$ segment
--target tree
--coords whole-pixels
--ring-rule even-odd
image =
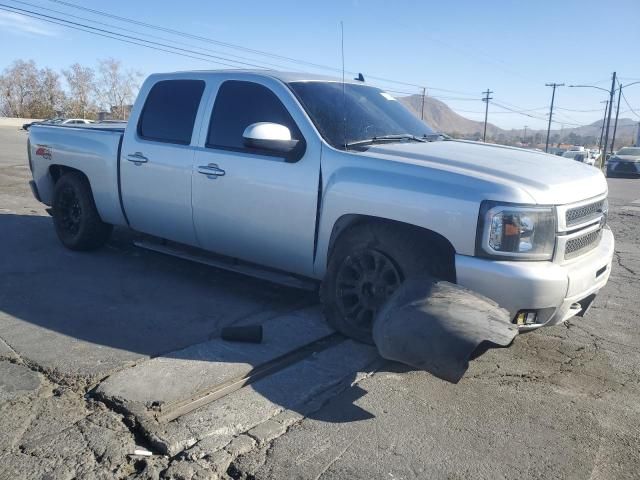
[[[111,112],[114,117],[126,120],[128,114],[128,110],[127,106],[132,103],[138,90],[141,73],[131,70],[124,71],[121,62],[112,58],[108,58],[99,61],[99,77],[97,83],[97,87],[98,97],[102,108]]]
[[[69,89],[70,99],[67,106],[68,114],[74,117],[84,118],[89,117],[94,117],[97,110],[95,100],[95,74],[93,69],[89,67],[84,67],[75,62],[68,70],[63,71]]]
[[[58,73],[47,67],[38,71],[38,80],[36,90],[31,107],[31,116],[37,118],[48,118],[61,115],[64,109],[66,97],[60,83],[60,77]]]
[[[21,60],[15,60],[11,66],[5,69],[0,79],[0,106],[3,115],[11,117],[22,117],[26,118],[31,117],[31,110],[38,87],[38,72],[34,60],[25,61]]]

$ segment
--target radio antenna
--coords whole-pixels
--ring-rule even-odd
[[[342,70],[342,83],[343,105],[343,139],[344,149],[347,150],[347,128],[346,121],[347,123],[346,114],[346,98],[345,75],[345,71],[344,48],[344,28],[343,21],[340,21],[341,33],[341,48]]]

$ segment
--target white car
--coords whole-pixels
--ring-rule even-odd
[[[94,123],[94,121],[92,120],[76,118],[69,118],[71,119],[66,119],[62,120],[58,123],[56,124],[61,125],[86,125]]]
[[[450,139],[437,133],[411,113],[389,93],[357,81],[343,83],[335,78],[267,71],[207,71],[153,74],[143,84],[127,125],[98,125],[83,130],[36,124],[30,131],[28,151],[33,179],[30,183],[36,198],[50,207],[58,237],[67,248],[78,250],[96,249],[108,240],[113,225],[126,226],[170,242],[158,241],[155,250],[188,258],[208,258],[211,251],[235,260],[226,266],[251,274],[269,273],[273,279],[321,284],[321,295],[328,321],[343,333],[370,342],[371,323],[378,310],[406,278],[426,271],[436,278],[452,281],[493,299],[510,312],[512,321],[524,330],[555,324],[585,312],[610,275],[615,238],[607,225],[607,182],[601,171],[577,162],[558,162],[555,156],[523,149]]]
[[[591,156],[589,150],[582,149],[584,150],[571,150],[564,152],[562,156],[565,158],[569,158],[582,163],[593,166],[595,165],[595,159]]]

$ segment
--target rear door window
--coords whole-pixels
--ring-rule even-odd
[[[155,141],[186,145],[190,144],[193,130],[198,109],[205,86],[205,82],[200,80],[166,80],[157,82],[149,92],[138,125],[138,135],[142,138]]]

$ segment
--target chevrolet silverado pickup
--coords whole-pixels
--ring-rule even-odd
[[[372,320],[381,306],[408,276],[425,272],[484,294],[508,310],[521,331],[556,324],[583,313],[609,278],[615,242],[607,223],[607,184],[602,172],[587,165],[534,151],[452,139],[433,131],[387,92],[358,81],[343,82],[327,77],[267,71],[225,71],[152,74],[143,84],[127,124],[76,126],[33,125],[29,132],[28,155],[33,178],[30,186],[37,199],[50,207],[55,229],[63,246],[76,250],[90,250],[105,244],[114,226],[130,227],[167,246],[163,252],[195,251],[231,259],[234,265],[250,265],[249,272],[271,271],[318,283],[327,319],[338,331],[369,342]]]

